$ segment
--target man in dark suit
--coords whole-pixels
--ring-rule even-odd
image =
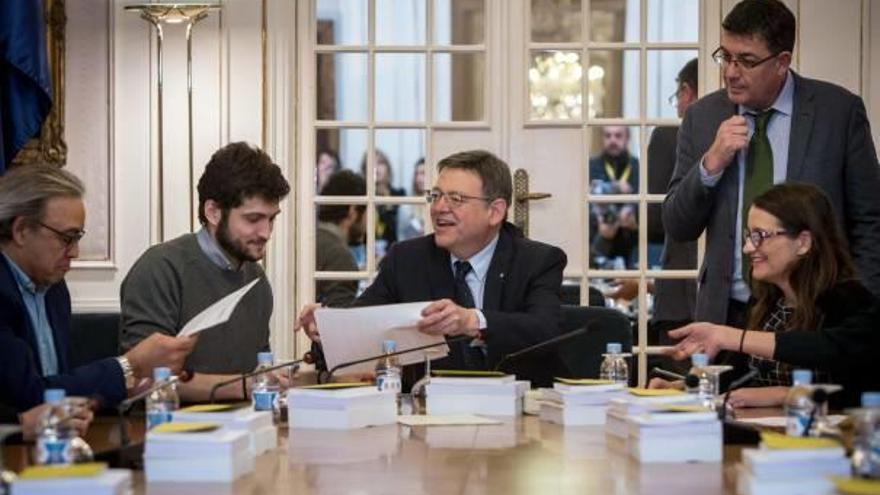
[[[439,162],[437,182],[428,195],[434,234],[397,243],[382,261],[377,278],[354,303],[360,306],[422,301],[430,301],[418,326],[421,332],[450,336],[467,335],[470,340],[453,344],[449,356],[436,365],[460,369],[492,369],[505,355],[558,336],[560,316],[559,292],[567,256],[558,248],[524,238],[516,227],[506,222],[507,210],[512,200],[512,183],[509,169],[503,161],[486,151],[469,151],[448,156]],[[547,361],[547,354],[538,353],[511,364],[511,370],[535,383],[548,384],[556,365]],[[297,329],[303,327],[312,340],[320,340],[313,313],[316,304],[304,307],[297,321]]]
[[[71,369],[68,356],[71,309],[70,297],[64,279],[72,260],[78,256],[78,242],[84,234],[85,209],[82,197],[84,189],[78,178],[58,167],[34,165],[13,169],[0,178],[0,364],[0,406],[10,407],[20,413],[41,403],[45,388],[64,388],[69,395],[91,396],[110,406],[124,399],[129,391],[135,390],[138,380],[152,376],[153,366],[168,366],[179,370],[187,353],[192,349],[193,341],[162,336],[145,341],[122,356],[108,358]]]
[[[666,233],[679,241],[695,240],[706,230],[706,252],[699,278],[696,320],[742,326],[749,293],[747,281],[748,262],[741,253],[744,213],[753,198],[774,184],[789,180],[816,184],[828,195],[844,228],[863,283],[876,294],[880,292],[880,175],[863,100],[836,85],[804,78],[790,71],[795,34],[795,18],[779,0],[745,0],[735,6],[722,22],[721,45],[712,56],[722,67],[726,88],[704,97],[689,108],[679,132],[676,169],[662,210]]]

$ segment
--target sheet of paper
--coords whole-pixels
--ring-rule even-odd
[[[444,337],[427,335],[417,330],[417,323],[421,318],[421,311],[430,303],[420,302],[346,309],[328,308],[321,308],[315,311],[315,316],[320,335],[327,367],[331,369],[340,364],[382,354],[382,340],[395,340],[398,351],[444,342]],[[411,364],[424,361],[425,350],[396,356],[401,365]],[[374,361],[339,369],[339,373],[359,373],[373,371],[376,363]],[[428,350],[433,360],[448,355],[448,346],[443,345]]]
[[[177,336],[182,337],[194,334],[223,323],[227,322],[240,301],[261,279],[257,278],[245,286],[225,296],[198,314],[186,323]]]
[[[407,426],[445,426],[468,425],[498,425],[504,422],[494,419],[486,418],[481,416],[465,414],[457,414],[455,415],[402,415],[398,416],[398,423]]]

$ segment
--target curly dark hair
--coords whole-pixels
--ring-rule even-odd
[[[278,202],[285,198],[290,191],[290,187],[281,170],[264,151],[245,142],[233,142],[215,152],[206,166],[197,186],[199,195],[199,219],[202,224],[207,224],[204,208],[207,200],[214,200],[225,211],[238,207],[247,199],[256,196],[268,202]]]
[[[362,196],[366,194],[366,183],[363,177],[351,170],[345,169],[332,174],[320,192],[321,196]],[[318,207],[318,220],[324,222],[338,223],[348,215],[350,205],[326,204],[320,204]],[[356,205],[356,209],[361,212],[365,211],[365,205]]]

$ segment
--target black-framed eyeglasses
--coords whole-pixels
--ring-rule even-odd
[[[743,229],[743,242],[749,240],[755,249],[759,248],[766,239],[780,235],[785,235],[790,233],[785,230],[768,231],[758,230],[749,231],[748,229]]]
[[[84,230],[81,230],[70,233],[60,231],[42,222],[37,222],[41,227],[45,228],[55,234],[62,242],[67,249],[80,241],[86,233]]]
[[[756,60],[745,58],[728,53],[723,47],[719,47],[711,54],[712,58],[718,65],[723,67],[732,63],[743,69],[750,70],[778,56],[780,52],[774,53],[762,59]]]
[[[471,196],[455,192],[446,193],[438,190],[431,190],[426,195],[426,199],[429,204],[439,201],[443,197],[445,197],[447,202],[451,208],[458,208],[470,200],[478,200],[487,202],[491,202],[493,198],[476,196]]]

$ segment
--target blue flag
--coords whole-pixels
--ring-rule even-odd
[[[0,144],[0,175],[6,168],[26,142],[39,134],[41,127],[51,108],[51,82],[48,66],[42,0],[0,0],[0,133],[2,137]]]

